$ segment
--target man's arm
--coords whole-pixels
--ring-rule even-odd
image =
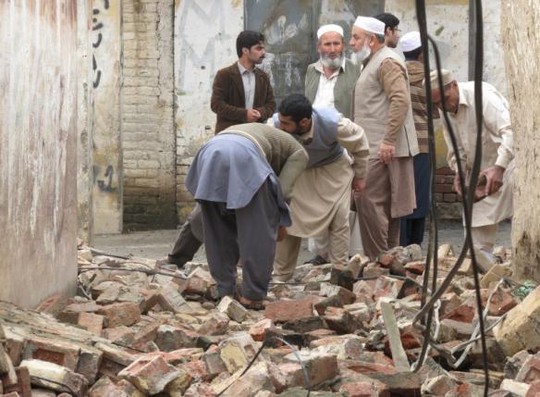
[[[212,90],[211,103],[211,109],[219,118],[238,123],[238,124],[247,122],[247,111],[245,107],[237,106],[231,104],[231,94],[234,84],[227,69],[220,69],[217,73],[214,79]]]
[[[390,102],[385,136],[383,142],[390,145],[394,145],[397,139],[399,133],[405,122],[409,108],[411,104],[407,78],[406,77],[406,70],[397,61],[392,58],[387,58],[381,64],[379,68],[379,80]]]
[[[274,114],[276,108],[276,104],[271,84],[267,74],[260,70],[261,74],[262,72],[260,80],[263,81],[266,87],[266,95],[263,101],[263,105],[253,109],[259,112],[260,116],[259,122],[264,122]],[[257,104],[260,102],[256,100]]]
[[[338,123],[337,134],[337,139],[341,146],[345,147],[353,159],[352,167],[355,175],[353,182],[353,190],[358,193],[362,192],[365,186],[365,179],[367,172],[367,166],[369,155],[369,145],[364,129],[347,118],[343,117]]]
[[[485,194],[489,195],[498,191],[502,187],[504,173],[509,163],[514,159],[513,144],[513,135],[507,101],[498,92],[486,90],[483,103],[483,110],[484,122],[492,140],[499,145],[497,152],[497,158],[494,165],[482,171],[482,174],[486,176],[486,181]]]
[[[307,153],[302,146],[295,141],[296,145],[292,146],[287,158],[279,174],[279,179],[284,197],[287,202],[291,201],[294,184],[307,165],[308,161],[308,157]]]

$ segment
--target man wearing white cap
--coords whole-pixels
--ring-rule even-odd
[[[352,100],[353,88],[358,78],[361,69],[355,64],[344,57],[344,48],[343,29],[340,25],[330,24],[319,27],[317,34],[318,39],[317,48],[320,58],[317,62],[309,65],[306,73],[305,84],[305,94],[315,107],[333,107],[348,118],[352,118]]]
[[[347,118],[352,119],[353,113],[352,102],[354,87],[360,73],[360,66],[345,58],[344,53],[344,32],[341,26],[334,24],[328,24],[320,27],[317,32],[317,50],[320,57],[318,61],[308,66],[305,79],[305,95],[315,107],[333,107]],[[328,235],[309,239],[309,249],[316,255],[307,263],[320,264],[328,263],[329,244]],[[356,230],[357,237],[355,241],[359,240],[359,231]],[[355,242],[355,246],[360,244]],[[354,254],[358,252],[348,252]]]
[[[514,166],[513,133],[511,125],[508,102],[492,85],[482,82],[482,109],[483,113],[481,174],[485,179],[485,187],[476,190],[477,195],[472,214],[472,235],[474,244],[488,259],[493,260],[492,252],[499,223],[513,215],[513,174]],[[433,104],[439,108],[444,130],[444,136],[448,147],[447,160],[451,169],[457,172],[457,160],[451,143],[447,124],[442,114],[446,110],[456,137],[462,168],[466,174],[466,181],[468,181],[475,157],[475,150],[477,135],[475,95],[474,82],[458,83],[449,71],[442,69],[441,74],[444,86],[442,93],[439,87],[437,70],[430,74]],[[462,191],[457,174],[454,181],[454,188],[460,195]],[[444,94],[445,110],[440,100]]]
[[[401,219],[400,246],[406,246],[412,244],[422,245],[424,234],[426,217],[429,211],[430,203],[430,160],[428,146],[428,115],[426,107],[426,94],[423,82],[425,77],[423,50],[419,31],[413,31],[404,35],[400,40],[400,44],[405,57],[405,61],[409,78],[411,101],[415,126],[418,140],[419,152],[414,158],[414,172],[416,203],[416,208],[413,213]],[[433,116],[438,120],[438,112],[434,112]]]
[[[376,18],[359,16],[353,26],[350,44],[359,61],[364,62],[364,67],[355,87],[355,98],[354,121],[363,127],[366,132],[370,147],[370,155],[365,191],[355,196],[361,232],[364,254],[374,261],[380,253],[399,245],[400,218],[413,212],[416,205],[414,187],[413,158],[418,152],[418,145],[411,106],[408,79],[405,64],[396,53],[385,45],[385,24]]]

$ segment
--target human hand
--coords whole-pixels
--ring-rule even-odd
[[[493,166],[489,167],[482,171],[481,175],[485,175],[486,181],[484,192],[486,196],[493,194],[500,190],[503,184],[503,176],[506,168],[496,165]]]
[[[352,186],[353,194],[355,198],[359,197],[364,191],[366,186],[365,179],[354,177],[352,182]]]
[[[277,236],[277,240],[278,242],[281,241],[288,235],[286,227],[282,226],[280,226],[278,227]]]
[[[453,185],[453,189],[458,195],[462,196],[462,191],[460,179],[458,173],[456,173],[454,177]]]
[[[259,111],[255,109],[247,109],[247,122],[257,122],[261,117],[261,115]]]
[[[392,145],[381,142],[379,146],[378,154],[380,161],[384,164],[388,164],[394,158],[395,154],[395,145]]]

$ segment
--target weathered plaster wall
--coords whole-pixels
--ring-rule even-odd
[[[428,32],[436,41],[441,55],[443,67],[452,71],[459,81],[468,81],[469,59],[469,0],[427,0],[426,5]],[[501,8],[501,0],[483,2],[484,40],[484,80],[493,84],[502,92],[506,92],[505,72],[503,58],[504,53],[501,44],[500,26]],[[416,6],[414,0],[386,0],[385,9],[400,18],[401,35],[413,30],[418,30],[416,15]],[[430,64],[435,67],[434,59]]]
[[[514,135],[516,166],[514,182],[514,216],[512,225],[513,263],[515,268],[514,279],[521,281],[532,279],[540,283],[540,205],[540,158],[539,154],[540,142],[540,103],[537,96],[540,91],[540,70],[538,66],[538,55],[540,51],[540,33],[537,28],[540,24],[540,5],[539,1],[521,0],[503,0],[501,30],[506,52],[505,62],[508,73],[508,98],[511,106],[512,124]]]
[[[177,202],[179,206],[179,217],[182,222],[190,209],[184,205],[192,203],[191,194],[185,190],[184,180],[187,169],[199,147],[214,135],[215,115],[210,109],[210,98],[212,83],[217,70],[231,64],[237,60],[235,45],[236,37],[243,29],[244,4],[242,0],[184,0],[175,2],[174,31],[175,49],[174,60],[176,96],[176,111],[175,116],[176,140]]]
[[[2,53],[0,60],[0,170],[0,224],[2,228],[0,243],[0,299],[31,307],[52,293],[74,293],[77,273],[76,251],[77,217],[76,153],[77,131],[77,3],[70,0],[54,0],[46,1],[21,0],[0,3],[0,46]]]
[[[173,0],[125,0],[123,4],[123,47],[122,124],[122,140],[124,177],[123,212],[125,230],[160,228],[172,228],[176,227],[175,160],[174,105],[173,62]]]
[[[93,50],[92,60],[93,114],[93,187],[92,191],[94,231],[96,234],[111,233],[120,233],[122,229],[122,201],[123,187],[121,137],[120,97],[121,75],[121,52],[122,48],[121,33],[121,1],[99,0],[92,0],[92,14],[91,39]]]
[[[436,40],[441,57],[442,67],[453,71],[459,81],[468,81],[468,52],[469,10],[469,0],[427,0],[426,7],[428,33]],[[414,0],[386,0],[385,11],[395,14],[400,20],[401,35],[413,30],[419,30],[416,15],[416,6]],[[436,67],[433,60],[432,67]]]
[[[77,8],[77,39],[78,61],[78,84],[77,113],[78,117],[77,168],[77,191],[78,213],[78,237],[89,244],[92,244],[93,226],[92,199],[93,175],[92,161],[93,155],[92,145],[93,135],[93,111],[91,98],[93,90],[92,47],[90,40],[92,21],[92,0],[81,0]]]

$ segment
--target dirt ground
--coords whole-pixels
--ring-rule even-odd
[[[92,246],[97,249],[110,254],[126,256],[131,255],[137,257],[141,257],[154,259],[159,259],[169,253],[178,234],[178,230],[154,230],[150,231],[134,232],[126,234],[102,235],[95,236]],[[446,243],[451,243],[457,254],[463,245],[463,228],[460,221],[441,221],[439,227],[439,245]],[[505,247],[511,247],[511,224],[509,221],[502,223],[498,233],[496,245],[501,245]],[[307,241],[303,241],[298,263],[302,263],[313,256],[307,249]],[[194,259],[202,262],[206,261],[204,250],[202,246]],[[426,233],[423,245],[424,252],[427,248],[428,237]]]

